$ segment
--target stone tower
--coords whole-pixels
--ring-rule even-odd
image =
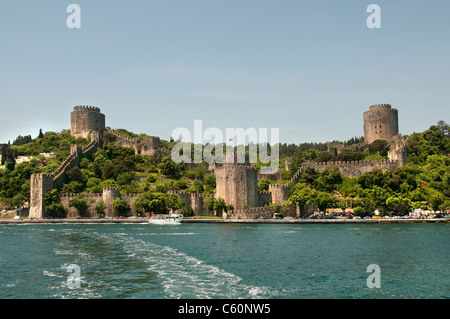
[[[120,189],[115,187],[105,187],[107,188],[103,188],[102,199],[105,205],[105,215],[108,216],[113,216],[118,217],[114,214],[112,205],[113,201],[117,198],[121,198]]]
[[[389,144],[393,137],[398,134],[398,110],[393,108],[388,104],[379,104],[370,106],[368,111],[364,112],[363,116],[364,122],[364,138],[366,143],[369,144],[377,140],[386,140]]]
[[[89,132],[97,132],[101,135],[105,130],[105,115],[101,113],[99,108],[90,106],[75,106],[73,112],[71,112],[71,135],[77,138],[86,138]]]
[[[273,204],[282,204],[289,199],[289,184],[281,184],[283,185],[277,184],[270,184],[269,187],[269,192],[271,193],[272,201]]]
[[[216,196],[224,199],[226,204],[233,206],[234,210],[241,210],[247,207],[257,207],[259,204],[259,198],[257,184],[257,168],[248,164],[248,154],[244,154],[244,163],[237,163],[239,157],[234,153],[234,164],[233,161],[233,154],[231,157],[224,154],[223,157],[223,163],[217,163],[214,169],[214,173],[216,176]]]

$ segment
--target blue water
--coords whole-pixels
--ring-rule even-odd
[[[207,298],[357,298],[450,298],[449,263],[449,224],[302,224],[185,224],[175,226],[165,226],[145,224],[44,224],[0,225],[0,298],[159,298],[184,298],[188,299]],[[366,282],[368,275],[367,266],[376,263],[380,268],[380,288],[369,289]],[[81,279],[79,287],[71,288],[69,279],[72,274],[67,267],[74,264],[79,267]]]

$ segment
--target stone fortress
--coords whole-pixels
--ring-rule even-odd
[[[187,210],[192,210],[195,215],[209,215],[214,214],[206,208],[205,199],[213,197],[223,198],[226,204],[232,206],[234,210],[224,213],[224,218],[237,218],[272,217],[275,211],[273,204],[283,205],[283,215],[293,217],[305,214],[311,213],[311,208],[285,204],[289,197],[289,189],[291,184],[297,182],[303,171],[310,167],[319,171],[339,169],[341,176],[356,177],[375,170],[386,169],[392,171],[397,167],[404,165],[407,154],[406,141],[398,132],[398,111],[387,104],[370,105],[369,111],[364,112],[364,142],[353,147],[362,150],[375,140],[383,139],[389,143],[390,149],[388,156],[389,160],[358,161],[342,162],[308,162],[303,164],[288,184],[273,183],[269,185],[269,191],[259,191],[257,186],[260,179],[265,176],[258,173],[256,167],[249,164],[248,159],[243,163],[225,161],[210,165],[208,170],[216,176],[216,195],[194,194],[185,191],[173,190],[168,192],[185,200]],[[136,154],[142,154],[152,156],[162,156],[171,155],[168,151],[160,148],[160,137],[146,136],[142,138],[131,138],[105,126],[105,116],[98,107],[84,106],[75,106],[71,116],[71,133],[74,137],[91,138],[90,144],[83,148],[76,145],[71,145],[71,154],[53,174],[33,174],[31,178],[30,201],[30,218],[35,219],[46,218],[44,197],[47,192],[62,185],[67,171],[77,166],[82,157],[96,152],[98,148],[102,146],[105,133],[113,137],[113,142],[118,146],[134,148]],[[133,204],[133,200],[138,194],[121,194],[118,188],[105,188],[101,194],[81,194],[89,200],[88,215],[95,216],[95,204],[101,200],[105,203],[107,216],[114,216],[112,209],[112,201],[116,198],[123,198],[129,203],[131,216],[136,214]],[[67,207],[70,199],[80,194],[62,194],[60,198],[63,205],[68,211],[68,217],[78,217],[76,209]],[[278,173],[268,177],[278,183],[280,174]],[[286,159],[286,169],[289,169],[289,159]]]

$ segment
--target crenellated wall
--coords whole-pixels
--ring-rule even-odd
[[[185,200],[185,206],[186,210],[192,209],[192,210],[196,216],[209,216],[214,215],[214,211],[209,211],[206,206],[205,198],[213,198],[215,195],[211,194],[189,193],[188,191],[180,190],[169,190],[168,193],[177,195],[181,199]]]
[[[301,173],[309,167],[311,167],[321,172],[326,171],[324,170],[332,171],[334,167],[338,168],[342,176],[354,178],[376,170],[382,170],[386,169],[390,171],[394,171],[398,167],[402,165],[400,161],[394,160],[372,160],[366,161],[363,160],[359,161],[347,161],[325,162],[309,162],[303,163],[299,169],[290,180],[294,183],[300,179]]]
[[[133,203],[134,198],[139,194],[121,194],[119,188],[113,187],[108,187],[104,188],[102,193],[81,193],[61,194],[60,199],[61,203],[68,211],[67,218],[90,217],[97,217],[97,213],[95,209],[96,205],[99,201],[103,201],[105,208],[105,216],[113,217],[117,217],[117,214],[113,212],[112,203],[116,198],[120,198],[126,200],[130,208],[128,212],[128,216],[132,216],[136,214]],[[78,211],[73,207],[69,207],[69,201],[74,198],[80,196],[87,199],[88,208],[86,212],[86,216],[80,216]]]
[[[311,162],[303,163],[301,167],[302,172],[307,169],[305,168],[311,167],[321,172],[326,170],[331,171],[333,170],[333,167],[338,167],[339,171],[342,176],[349,177],[358,177],[369,172],[386,169],[390,171],[394,171],[399,165],[398,161],[384,160],[371,160],[369,161],[348,161],[326,162]]]
[[[258,217],[267,218],[273,218],[275,213],[275,206],[267,206],[263,207],[258,207],[239,210],[228,211],[225,217],[228,219],[253,219]],[[296,217],[300,216],[300,211],[297,205],[292,204],[290,205],[282,205],[280,212],[284,217]]]
[[[45,209],[46,204],[44,198],[45,194],[53,189],[63,185],[67,171],[78,166],[80,158],[96,151],[99,143],[98,135],[94,134],[92,136],[92,140],[86,147],[82,148],[77,145],[71,145],[71,153],[58,168],[51,174],[31,174],[30,193],[30,218],[35,219],[46,218]]]
[[[158,155],[162,153],[167,156],[162,149],[161,151],[160,144],[160,138],[155,136],[146,136],[143,138],[135,137],[135,138],[127,136],[115,130],[108,130],[109,133],[113,134],[116,138],[115,145],[122,147],[129,147],[134,149],[136,154],[140,154],[152,156],[154,155]]]
[[[61,194],[60,199],[61,203],[67,211],[66,217],[69,218],[92,217],[96,217],[97,215],[96,210],[95,212],[95,207],[98,201],[102,200],[102,193],[93,193],[89,194]],[[81,196],[87,199],[88,208],[86,212],[85,211],[86,216],[81,216],[77,209],[73,207],[69,207],[69,201],[77,196]]]
[[[259,204],[258,207],[261,207],[266,206],[272,203],[272,193],[268,191],[258,191]]]

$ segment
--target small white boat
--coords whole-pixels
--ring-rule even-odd
[[[152,215],[149,220],[149,223],[153,224],[168,225],[172,225],[181,224],[184,215],[180,214],[168,213],[170,214],[160,214]]]

